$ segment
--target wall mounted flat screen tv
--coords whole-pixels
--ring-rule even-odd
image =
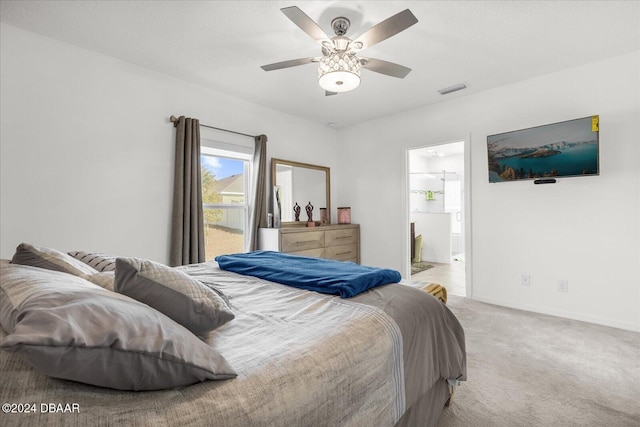
[[[489,183],[524,180],[599,175],[599,116],[595,115],[578,119],[487,136],[489,179]]]

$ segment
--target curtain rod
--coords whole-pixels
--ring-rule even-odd
[[[255,138],[255,136],[231,130],[216,127],[208,125],[200,124],[199,126],[203,127],[222,131],[226,132],[240,135],[245,136],[252,138]],[[176,116],[172,115],[171,115],[169,120],[173,123],[174,127],[177,127],[178,122],[178,118]]]

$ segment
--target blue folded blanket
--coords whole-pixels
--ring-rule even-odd
[[[266,251],[256,251],[247,253],[217,256],[215,259],[221,269],[255,277],[295,287],[329,294],[338,295],[344,298],[352,297],[368,289],[385,284],[398,282],[402,279],[399,271],[364,266],[350,262],[345,262],[316,258],[297,256],[278,252]]]

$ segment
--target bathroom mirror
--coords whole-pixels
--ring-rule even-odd
[[[313,221],[321,221],[320,208],[327,208],[327,224],[330,223],[331,216],[330,197],[330,168],[316,165],[286,160],[271,158],[271,177],[272,189],[275,185],[280,187],[280,206],[281,222],[282,226],[301,224],[305,224],[308,218],[305,208],[310,201],[313,208]],[[296,203],[300,206],[299,223],[295,221],[294,207]]]

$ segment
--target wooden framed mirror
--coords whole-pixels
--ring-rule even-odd
[[[330,188],[330,168],[316,165],[280,159],[271,158],[271,188],[280,187],[280,205],[281,225],[288,226],[306,223],[308,218],[304,209],[309,202],[313,207],[313,221],[321,221],[320,208],[326,208],[327,216],[326,224],[331,223]],[[299,221],[295,221],[294,207],[296,203],[301,207]]]

